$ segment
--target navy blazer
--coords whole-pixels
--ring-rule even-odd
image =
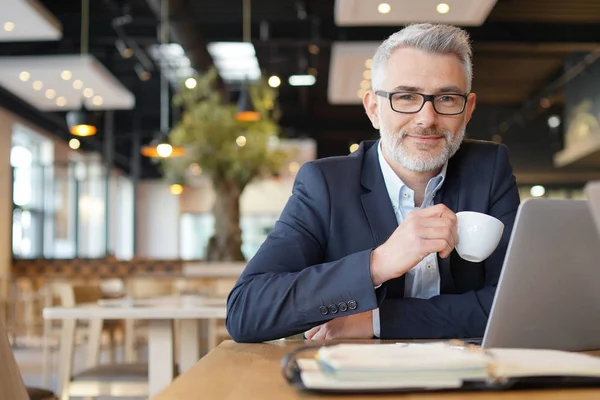
[[[404,277],[393,279],[375,290],[370,274],[370,257],[372,250],[386,241],[398,225],[378,161],[377,141],[363,142],[352,155],[321,159],[303,164],[296,178],[292,194],[273,229],[241,275],[228,297],[226,325],[230,335],[236,342],[258,342],[295,335],[332,319],[380,308],[381,339],[446,338],[482,337],[484,332],[520,199],[505,145],[466,139],[456,154],[449,161],[445,180],[433,202],[442,203],[455,212],[470,210],[486,213],[500,219],[505,225],[503,236],[496,251],[485,262],[473,263],[461,259],[454,250],[447,259],[437,258],[441,279],[439,295],[429,299],[404,298]]]

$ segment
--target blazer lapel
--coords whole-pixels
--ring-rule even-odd
[[[390,200],[387,191],[381,170],[379,164],[377,148],[379,142],[375,142],[370,148],[365,151],[361,180],[362,186],[367,190],[361,196],[362,205],[371,229],[376,247],[385,242],[398,226],[397,220]]]
[[[434,204],[445,204],[451,211],[458,212],[459,196],[459,190],[460,182],[458,172],[455,167],[456,165],[451,157],[449,161],[445,179],[443,185],[434,198]],[[455,288],[450,266],[452,258],[458,256],[454,250],[450,256],[444,259],[438,256],[438,263],[440,274],[441,283],[440,284],[440,293],[453,293]]]
[[[398,226],[397,220],[387,191],[379,163],[378,150],[379,141],[376,141],[371,147],[365,150],[361,180],[361,184],[366,190],[361,196],[361,200],[363,208],[370,226],[374,241],[376,246],[383,244],[391,235]],[[404,277],[387,282],[386,286],[388,287],[387,293],[393,297],[403,297],[404,289]]]

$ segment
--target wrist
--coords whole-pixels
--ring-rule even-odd
[[[372,281],[374,286],[378,286],[390,279],[386,277],[385,271],[386,271],[384,262],[385,258],[382,253],[381,247],[378,247],[371,252],[370,263],[370,273]]]

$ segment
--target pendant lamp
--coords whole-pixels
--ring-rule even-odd
[[[255,110],[249,91],[247,78],[244,82],[237,105],[236,119],[239,121],[251,122],[260,120],[260,113]],[[249,43],[251,42],[250,28],[251,26],[250,13],[251,9],[250,0],[244,0],[243,5],[243,13],[244,19],[243,23],[244,33],[244,42]]]
[[[169,111],[169,89],[167,77],[164,72],[160,74],[160,121],[161,127],[160,131],[152,141],[147,145],[141,148],[141,155],[152,158],[165,158],[181,156],[185,154],[185,148],[172,146],[168,141]],[[163,0],[161,4],[161,45],[166,45],[168,42],[168,32],[169,28],[168,23],[168,0]]]
[[[97,128],[95,124],[95,119],[93,115],[85,109],[82,100],[82,106],[80,110],[71,111],[67,112],[66,116],[66,120],[69,131],[73,135],[82,137],[95,135],[97,132]]]
[[[243,86],[238,100],[236,118],[238,121],[242,121],[251,122],[260,120],[260,114],[255,110],[252,101],[246,81]]]
[[[95,135],[97,131],[93,114],[86,110],[84,104],[84,100],[82,100],[82,105],[79,110],[71,111],[66,114],[66,121],[70,133],[76,136],[82,136],[82,137]],[[82,56],[87,54],[88,46],[89,22],[89,0],[82,0],[82,9],[81,13],[82,17],[81,24],[81,54]]]

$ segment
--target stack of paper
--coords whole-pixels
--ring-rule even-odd
[[[393,387],[416,387],[420,388],[451,387],[460,387],[464,381],[488,379],[488,357],[481,351],[471,351],[461,347],[452,346],[446,343],[431,343],[429,344],[376,344],[372,345],[358,344],[342,344],[320,348],[314,360],[299,360],[303,381],[311,386],[317,386],[347,388],[360,388],[364,386],[384,388]]]

